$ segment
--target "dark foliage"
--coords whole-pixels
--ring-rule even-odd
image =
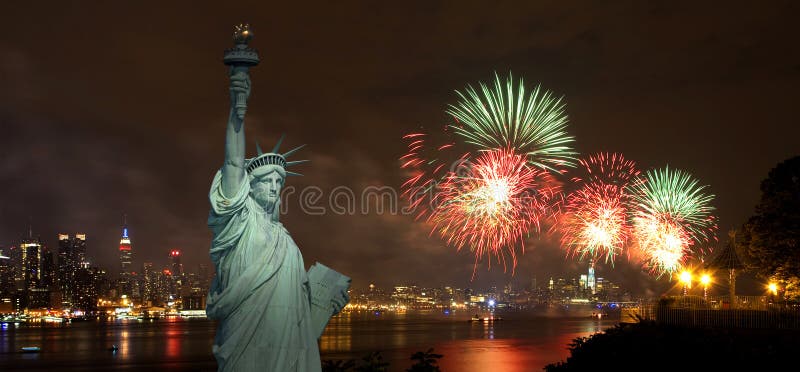
[[[649,321],[636,324],[620,325],[589,337],[576,338],[569,346],[570,354],[566,361],[547,365],[544,369],[548,371],[624,371],[635,370],[648,371],[673,370],[774,370],[777,366],[795,364],[796,345],[800,340],[800,332],[780,330],[761,330],[690,328],[658,325]]]
[[[417,361],[410,368],[405,371],[410,372],[437,372],[441,370],[437,365],[439,359],[443,357],[443,355],[433,353],[433,347],[424,352],[417,352],[411,356],[411,360]]]
[[[369,354],[362,358],[363,364],[355,368],[355,372],[383,372],[387,371],[389,364],[388,362],[384,362],[382,356],[378,350]]]
[[[754,214],[736,235],[736,243],[749,269],[764,279],[778,280],[789,298],[797,299],[800,295],[800,224],[800,155],[789,159],[777,165],[762,182],[761,187],[762,195]]]
[[[357,364],[356,360],[352,359],[346,360],[326,360],[322,361],[322,372],[387,372],[390,363],[384,361],[380,352],[376,351],[368,354],[361,359],[361,363]],[[440,354],[434,354],[432,347],[425,352],[421,351],[413,354],[410,359],[417,362],[406,371],[419,372],[429,372],[440,371],[439,367],[436,365],[438,360],[444,356]]]
[[[348,360],[326,360],[322,361],[322,372],[344,372],[351,371],[355,365],[355,360],[350,359]]]

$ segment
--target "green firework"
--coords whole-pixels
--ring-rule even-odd
[[[635,184],[633,189],[635,217],[652,217],[662,219],[666,218],[684,227],[695,241],[711,239],[716,228],[715,218],[711,213],[715,208],[710,204],[715,195],[705,193],[706,186],[701,184],[687,172],[666,168],[658,170],[649,170],[644,177],[644,182]]]
[[[560,167],[566,166],[575,167],[576,153],[570,146],[575,138],[566,132],[568,120],[563,99],[554,97],[551,93],[536,86],[531,92],[527,92],[521,77],[516,87],[510,74],[504,82],[496,73],[493,86],[481,83],[478,90],[469,85],[462,91],[455,91],[461,100],[454,105],[448,105],[447,113],[452,114],[459,124],[451,126],[457,134],[463,137],[465,141],[485,149],[507,148],[527,155],[528,163],[545,170],[556,170]]]

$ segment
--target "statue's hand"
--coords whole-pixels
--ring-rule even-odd
[[[247,101],[249,98],[251,86],[249,75],[245,70],[238,70],[232,67],[230,78],[230,95],[231,107],[235,107],[238,103],[246,105]]]
[[[333,314],[338,314],[346,305],[350,299],[347,289],[341,291],[339,295],[335,296],[332,300]]]

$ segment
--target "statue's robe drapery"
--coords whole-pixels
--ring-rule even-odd
[[[213,349],[220,371],[321,371],[321,366],[317,341],[310,322],[309,286],[302,256],[297,246],[280,223],[274,221],[248,196],[250,186],[245,178],[235,196],[228,198],[222,194],[220,171],[215,175],[209,195],[211,206],[208,224],[214,234],[210,254],[217,271],[209,292],[206,311],[209,317],[219,321]]]

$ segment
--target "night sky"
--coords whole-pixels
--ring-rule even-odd
[[[314,184],[327,193],[339,185],[359,192],[369,185],[398,187],[402,182],[398,159],[406,149],[401,135],[421,129],[430,130],[452,122],[443,110],[457,99],[454,90],[510,72],[565,97],[577,150],[583,155],[599,151],[621,152],[645,169],[667,165],[691,172],[714,193],[721,239],[751,215],[760,196],[759,183],[778,162],[800,153],[800,128],[797,117],[800,62],[796,2],[707,3],[683,2],[524,2],[503,4],[425,1],[400,7],[369,1],[317,5],[264,2],[199,4],[195,2],[75,2],[10,2],[0,5],[0,186],[0,246],[16,245],[32,219],[34,233],[55,248],[58,232],[88,234],[88,256],[115,273],[123,213],[127,213],[137,269],[145,261],[166,264],[169,249],[182,249],[187,271],[210,261],[207,194],[212,175],[222,165],[228,105],[227,71],[222,62],[222,51],[232,46],[232,25],[249,21],[256,36],[251,45],[260,51],[262,63],[251,72],[253,87],[246,123],[249,156],[255,153],[254,140],[269,148],[282,132],[287,134],[284,149],[307,143],[298,157],[312,160],[296,169],[306,176],[287,180],[298,189]],[[298,209],[296,193],[282,219],[300,248],[308,265],[318,260],[352,277],[354,287],[403,283],[468,285],[473,270],[473,256],[446,246],[425,225],[401,214],[309,215]],[[587,267],[566,259],[551,239],[529,239],[515,276],[494,265],[490,273],[481,265],[474,286],[503,285],[510,280],[526,284],[535,275],[541,285],[549,276],[582,271]],[[600,266],[597,274],[644,293],[658,293],[668,280],[656,281],[622,259],[614,268]]]

